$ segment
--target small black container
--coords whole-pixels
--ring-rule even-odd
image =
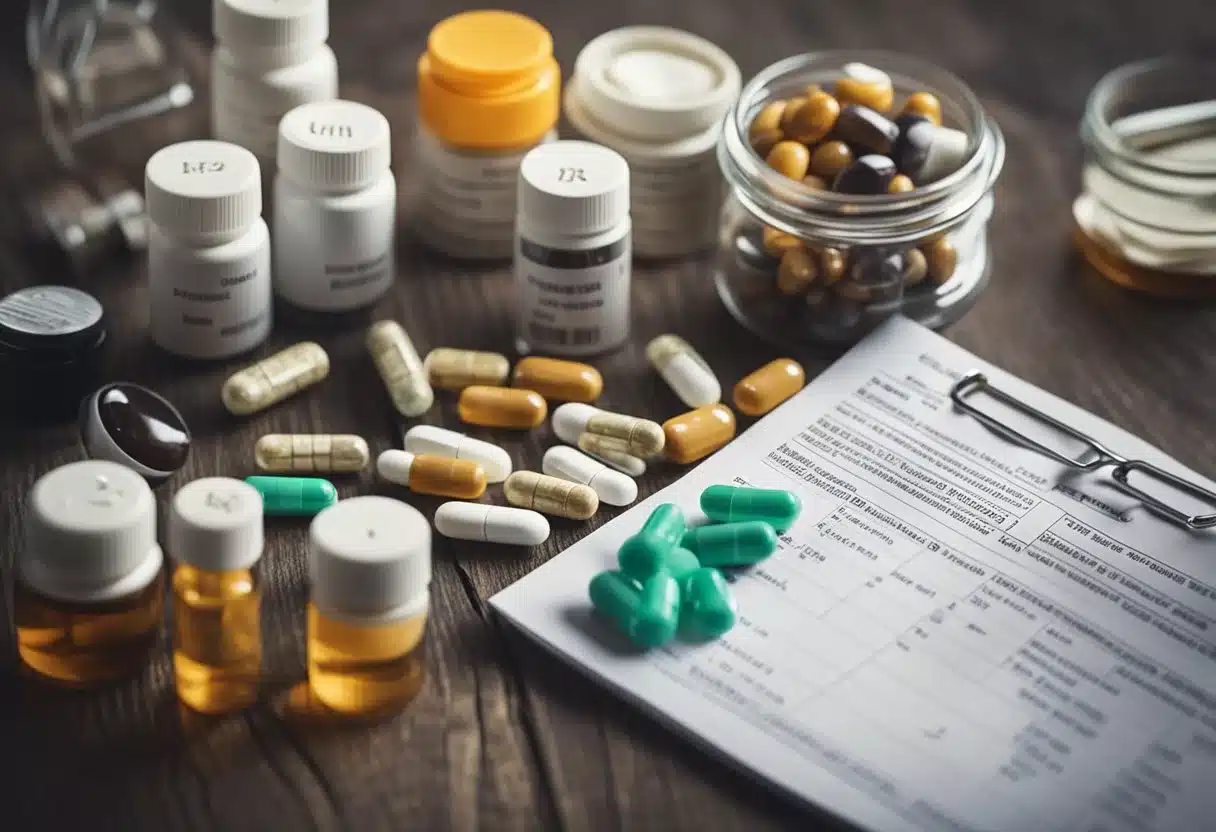
[[[25,288],[0,299],[0,402],[0,420],[24,424],[65,420],[75,415],[83,397],[99,385],[102,369],[102,355],[107,336],[103,308],[98,300],[86,292],[66,286],[44,285]]]

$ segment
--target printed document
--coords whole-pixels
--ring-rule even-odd
[[[887,323],[788,402],[673,484],[600,528],[492,599],[492,605],[527,635],[710,750],[803,800],[873,830],[1063,830],[1125,832],[1216,829],[1216,535],[1173,526],[1112,486],[1108,470],[1080,475],[1039,454],[1011,444],[953,406],[948,394],[955,380],[978,368],[996,385],[1122,453],[1213,486],[1146,443],[991,366],[916,324],[898,319]],[[673,643],[646,653],[631,649],[591,610],[586,587],[596,572],[617,568],[616,551],[659,503],[675,502],[693,522],[706,522],[697,505],[702,489],[717,482],[794,490],[803,500],[802,514],[771,559],[730,576],[740,615],[734,630],[712,644]]]

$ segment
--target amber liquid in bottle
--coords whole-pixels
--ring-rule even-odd
[[[316,697],[326,706],[338,712],[355,715],[370,715],[399,708],[409,703],[421,689],[425,677],[424,646],[425,613],[382,624],[354,624],[327,616],[310,603],[308,607],[308,667],[309,683]]]
[[[13,592],[19,656],[27,666],[42,677],[68,687],[85,687],[121,678],[139,670],[146,661],[148,652],[155,643],[162,623],[163,581],[159,574],[147,587],[127,597],[101,602],[68,602],[52,599],[35,592],[18,580]]]
[[[228,713],[249,706],[257,699],[261,665],[262,649],[260,633],[260,592],[251,570],[209,571],[182,563],[173,572],[174,663],[178,696],[188,707],[206,714]]]

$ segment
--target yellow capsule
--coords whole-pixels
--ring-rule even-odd
[[[273,473],[304,472],[354,472],[362,470],[368,464],[370,453],[367,442],[361,437],[354,435],[269,434],[261,437],[255,445],[255,463],[260,470]]]
[[[225,383],[221,392],[223,404],[233,415],[245,415],[261,411],[326,378],[330,368],[329,357],[320,345],[312,342],[301,342],[235,373]]]
[[[599,397],[603,388],[603,378],[595,368],[583,363],[540,357],[529,357],[521,360],[516,364],[513,376],[513,386],[537,392],[547,400],[589,403]]]
[[[599,497],[593,489],[585,485],[530,471],[518,471],[511,474],[504,483],[504,494],[508,502],[513,505],[556,516],[579,520],[584,520],[593,516],[599,508]]]
[[[411,418],[416,417],[426,412],[433,404],[434,394],[416,349],[403,327],[398,322],[385,320],[374,323],[368,328],[365,343],[397,411],[402,415]]]
[[[507,358],[501,354],[449,348],[432,349],[425,358],[424,365],[431,385],[442,389],[459,390],[469,386],[478,385],[498,386],[504,383],[508,375],[510,366]]]
[[[604,449],[646,459],[663,451],[665,442],[664,432],[660,425],[652,421],[622,414],[607,412],[599,412],[590,417],[582,431],[610,439],[618,440],[617,443],[603,443]]]
[[[754,371],[738,382],[733,391],[733,399],[736,409],[749,416],[757,416],[767,413],[799,391],[805,385],[805,373],[801,365],[791,359],[779,358]]]
[[[734,438],[736,429],[735,419],[731,409],[721,404],[715,404],[692,410],[668,420],[662,426],[666,439],[666,452],[668,459],[679,464],[688,464],[699,460],[721,448]]]
[[[480,464],[472,460],[424,454],[417,454],[397,449],[383,451],[377,461],[377,470],[381,477],[389,481],[408,488],[413,492],[466,500],[478,499],[486,490],[487,476]]]
[[[474,385],[467,387],[462,391],[458,403],[458,410],[461,420],[470,424],[492,427],[522,429],[531,429],[541,424],[547,416],[547,405],[543,397],[534,391],[522,389]]]

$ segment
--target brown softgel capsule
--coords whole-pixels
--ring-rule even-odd
[[[783,131],[787,138],[807,144],[817,142],[828,134],[832,129],[840,112],[840,105],[833,96],[824,92],[817,92],[802,100],[797,106],[787,109],[783,123]]]
[[[795,295],[802,291],[814,281],[818,273],[818,268],[813,256],[805,248],[797,248],[785,252],[782,256],[778,270],[777,285],[779,291],[787,295]]]
[[[800,240],[793,235],[775,228],[766,226],[762,232],[762,243],[766,252],[776,257],[780,257],[788,250],[800,248],[802,244]]]
[[[841,279],[845,273],[847,265],[847,259],[841,250],[829,247],[822,250],[820,257],[824,284],[830,285]]]
[[[812,154],[809,169],[811,173],[829,182],[854,161],[854,155],[848,144],[842,141],[835,140],[824,142],[816,147]]]
[[[922,251],[915,248],[905,252],[905,259],[903,279],[905,284],[909,287],[917,285],[923,281],[928,273],[927,259]]]
[[[892,178],[887,187],[887,193],[892,194],[905,193],[914,190],[915,186],[910,178],[902,174],[898,174]]]
[[[925,256],[927,263],[929,276],[936,284],[941,285],[948,281],[953,275],[957,265],[958,256],[957,251],[953,244],[945,237],[941,237],[921,249]]]
[[[909,96],[905,102],[900,115],[911,114],[922,116],[937,126],[942,125],[942,112],[939,99],[933,94],[926,92],[918,92]]]
[[[799,181],[807,174],[810,161],[810,152],[806,146],[796,141],[784,140],[775,145],[766,157],[766,162],[776,171],[789,178]]]

